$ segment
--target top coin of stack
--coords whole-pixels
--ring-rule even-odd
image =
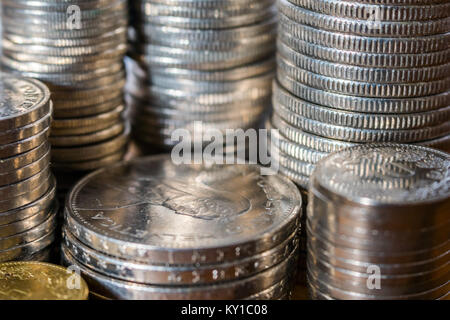
[[[210,0],[206,1],[178,0],[138,0],[131,3],[133,19],[131,37],[131,57],[128,68],[127,97],[131,109],[136,139],[148,145],[155,145],[165,148],[172,146],[175,142],[171,140],[171,134],[176,129],[186,129],[193,134],[196,122],[202,122],[204,130],[211,128],[220,130],[242,128],[249,128],[259,125],[263,114],[270,105],[271,85],[275,64],[273,57],[275,50],[276,24],[274,0]],[[199,142],[204,139],[195,137]]]
[[[362,143],[385,142],[414,143],[446,150],[450,150],[450,108],[449,104],[450,72],[450,3],[446,1],[420,1],[374,0],[368,1],[308,0],[278,0],[280,15],[277,62],[278,68],[273,97],[274,114],[268,126],[280,129],[276,146],[282,172],[305,188],[316,163],[331,152]]]
[[[307,220],[308,244],[308,270],[309,286],[313,297],[323,299],[448,299],[450,287],[449,243],[450,227],[450,155],[433,149],[409,145],[384,144],[357,146],[332,154],[319,162],[311,178]]]
[[[50,171],[50,145],[48,141],[49,128],[51,123],[52,104],[48,88],[42,83],[32,79],[22,78],[4,73],[0,73],[0,261],[40,259],[46,259],[49,247],[54,238],[56,204],[54,200],[56,183]]]
[[[64,240],[62,250],[66,265],[75,265],[80,268],[92,292],[97,296],[121,299],[275,299],[288,298],[294,281],[298,250],[298,231],[301,212],[301,198],[298,190],[292,182],[278,175],[261,176],[259,166],[235,165],[204,167],[200,165],[174,165],[169,156],[164,155],[125,162],[96,172],[82,179],[71,191],[66,204]]]
[[[0,264],[0,286],[2,289],[0,292],[0,300],[87,300],[88,296],[88,289],[84,280],[80,278],[76,283],[80,286],[72,288],[67,285],[70,283],[70,278],[74,276],[72,272],[68,272],[65,268],[47,263],[33,262],[9,262]]]
[[[50,140],[52,144],[52,165],[56,168],[75,170],[92,170],[120,159],[124,153],[128,132],[122,116],[124,110],[123,89],[125,82],[125,73],[122,60],[127,48],[127,25],[128,15],[127,2],[123,0],[81,0],[29,1],[6,0],[1,2],[3,11],[3,47],[2,64],[6,70],[42,80],[50,87],[54,104],[54,118]]]

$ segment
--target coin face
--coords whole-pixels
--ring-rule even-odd
[[[199,165],[175,165],[168,156],[156,156],[120,164],[87,176],[76,185],[70,194],[67,205],[69,224],[78,226],[74,233],[78,237],[85,229],[94,237],[100,237],[108,242],[123,243],[122,251],[126,252],[128,246],[138,246],[145,250],[193,250],[223,248],[260,240],[266,236],[274,235],[286,228],[297,219],[301,203],[299,192],[293,184],[278,175],[261,177],[258,166],[230,165],[206,167]],[[109,251],[110,247],[106,246],[100,250]],[[273,238],[274,244],[281,239]]]
[[[83,279],[79,278],[79,288],[73,288],[67,285],[70,283],[70,277],[73,277],[73,273],[62,267],[46,263],[34,262],[10,262],[0,264],[0,300],[86,300],[88,296],[88,289],[86,284]]]
[[[317,165],[314,175],[314,182],[319,184],[329,190],[352,200],[370,202],[380,202],[392,204],[404,204],[445,199],[450,196],[450,156],[445,153],[432,149],[415,146],[410,146],[391,144],[385,145],[381,144],[370,147],[361,146],[353,147],[331,155]]]
[[[50,94],[48,89],[42,84],[35,80],[24,78],[20,78],[4,73],[0,73],[0,125],[1,127],[3,122],[31,113],[42,107],[49,102]]]

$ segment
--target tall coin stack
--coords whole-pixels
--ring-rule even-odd
[[[409,145],[384,144],[359,146],[335,153],[319,162],[311,178],[307,220],[308,244],[308,269],[309,287],[314,298],[325,299],[448,299],[450,290],[449,242],[450,228],[450,155],[433,149]]]
[[[62,248],[65,264],[79,267],[93,294],[98,297],[122,299],[285,299],[290,297],[296,271],[298,250],[298,230],[301,211],[301,197],[297,188],[292,182],[278,175],[261,176],[259,166],[236,165],[204,167],[200,165],[174,165],[169,156],[164,155],[125,162],[96,172],[85,177],[72,189],[66,204],[64,238]]]
[[[50,88],[54,105],[54,117],[50,139],[52,146],[52,165],[56,171],[60,188],[69,188],[63,185],[71,177],[76,177],[72,173],[63,175],[62,171],[89,171],[120,160],[124,154],[129,132],[123,118],[124,107],[123,90],[125,83],[125,72],[122,60],[127,48],[127,33],[128,11],[127,0],[82,0],[28,1],[4,0],[2,4],[3,14],[3,51],[2,62],[5,69],[44,81]]]
[[[309,178],[317,162],[331,152],[362,143],[389,142],[418,144],[438,148],[446,151],[450,150],[450,77],[450,2],[440,0],[421,1],[373,0],[343,1],[333,0],[277,0],[280,13],[277,62],[278,67],[273,96],[274,114],[268,126],[279,129],[279,140],[276,144],[281,171],[303,187],[307,188]]]
[[[55,238],[56,211],[55,194],[56,182],[50,171],[50,145],[48,141],[49,128],[51,121],[52,105],[48,88],[39,81],[18,77],[4,73],[0,73],[0,262],[15,260],[48,260],[51,250],[50,246]]]
[[[169,148],[179,141],[170,140],[174,129],[183,129],[190,133],[193,141],[209,143],[208,137],[199,136],[210,128],[221,130],[241,128],[245,129],[260,126],[264,114],[270,108],[271,84],[274,76],[275,64],[274,60],[276,29],[276,15],[273,0],[138,0],[132,2],[132,32],[130,32],[131,52],[128,66],[127,91],[127,102],[131,107],[134,137],[145,146],[156,146],[162,149]]]

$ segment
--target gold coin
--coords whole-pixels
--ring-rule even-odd
[[[0,264],[0,300],[87,300],[89,292],[86,282],[74,272],[62,267],[46,263],[36,262],[9,262]]]

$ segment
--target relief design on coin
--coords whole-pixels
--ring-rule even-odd
[[[0,73],[0,118],[7,118],[27,113],[40,107],[48,101],[49,97],[49,93],[47,89],[39,85],[31,79],[19,78],[2,73]]]
[[[87,287],[81,279],[80,289],[69,288],[68,283],[69,278],[72,274],[62,267],[51,265],[46,263],[32,262],[8,262],[0,265],[0,300],[6,299],[8,300],[45,299],[56,300],[81,299],[87,296]]]
[[[404,203],[444,199],[450,195],[450,159],[448,154],[435,150],[421,147],[396,145],[386,144],[388,145],[375,145],[370,148],[362,146],[350,148],[342,152],[330,155],[317,168],[316,182],[330,190],[346,197],[357,198],[365,198],[371,200],[392,203]]]
[[[87,177],[74,188],[69,199],[68,213],[81,227],[110,238],[166,248],[193,248],[225,245],[256,238],[263,236],[265,232],[280,230],[291,221],[296,221],[299,203],[298,191],[281,176],[261,176],[259,166],[214,166],[207,168],[200,165],[174,165],[169,157],[164,156],[149,160],[142,160],[116,166]]]

